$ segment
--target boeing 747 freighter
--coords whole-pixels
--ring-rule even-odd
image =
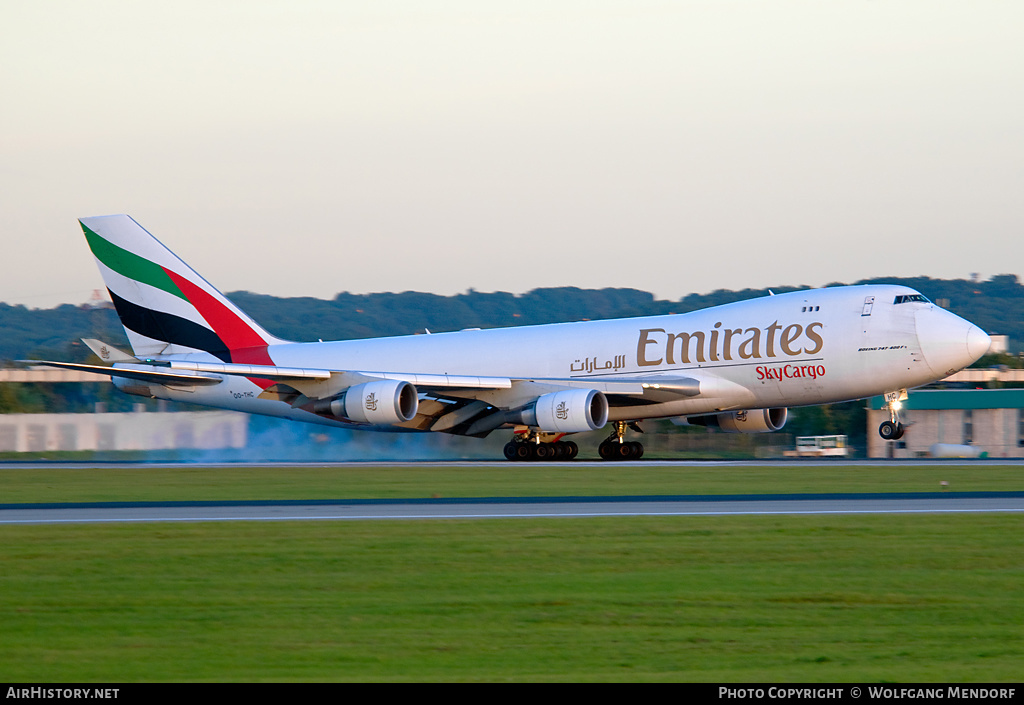
[[[885,394],[891,417],[878,429],[883,438],[896,439],[904,434],[898,411],[907,389],[939,380],[974,362],[989,349],[990,337],[977,326],[933,304],[919,292],[903,286],[873,285],[812,289],[724,305],[685,314],[332,342],[296,343],[269,334],[129,216],[113,215],[79,220],[131,345],[131,354],[95,340],[86,341],[110,367],[50,361],[46,364],[107,374],[124,393],[358,429],[435,432],[481,437],[503,428],[511,433],[504,455],[511,460],[572,459],[579,448],[567,435],[613,427],[598,451],[605,460],[639,458],[644,450],[639,442],[626,440],[626,432],[644,420],[670,418],[677,422],[713,426],[727,432],[752,433],[776,431],[785,425],[788,407],[833,403]]]

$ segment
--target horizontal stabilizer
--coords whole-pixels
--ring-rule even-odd
[[[220,378],[202,376],[133,368],[101,366],[75,363],[27,360],[21,360],[20,362],[74,370],[104,375],[134,379],[150,383],[195,386],[201,386],[217,384],[224,381]]]

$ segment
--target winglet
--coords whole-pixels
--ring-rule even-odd
[[[82,342],[88,346],[100,359],[111,364],[122,362],[140,363],[140,359],[126,353],[112,345],[103,342],[97,339],[82,339]]]
[[[19,360],[19,362],[36,366],[45,366],[111,376],[117,378],[125,378],[165,385],[171,384],[181,386],[202,386],[218,384],[223,382],[223,378],[198,374],[178,373],[167,371],[159,371],[152,368],[135,368],[113,367],[53,361],[31,360]]]

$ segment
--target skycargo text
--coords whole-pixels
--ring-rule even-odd
[[[794,365],[788,364],[780,367],[759,366],[755,368],[756,375],[758,380],[772,379],[780,381],[784,379],[801,378],[807,378],[816,379],[826,374],[826,368],[822,365]]]

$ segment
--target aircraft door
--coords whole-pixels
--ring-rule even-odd
[[[860,344],[861,347],[872,345],[869,341],[871,335],[871,331],[873,327],[877,327],[877,323],[872,327],[872,315],[875,301],[875,296],[867,296],[864,300],[861,313],[861,330],[862,332]]]

